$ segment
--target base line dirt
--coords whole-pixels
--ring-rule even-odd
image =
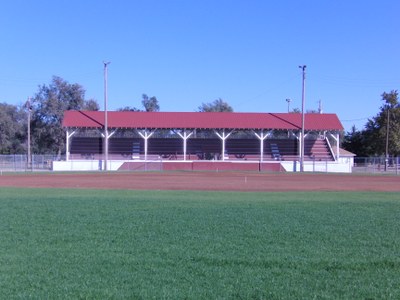
[[[335,174],[306,174],[272,173],[226,172],[168,172],[110,173],[63,173],[7,174],[3,173],[0,177],[0,187],[52,188],[114,189],[143,190],[198,190],[221,191],[258,191],[262,192],[273,191],[384,191],[391,192],[400,191],[400,176],[382,176]]]

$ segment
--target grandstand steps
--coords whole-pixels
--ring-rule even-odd
[[[306,140],[305,145],[305,156],[308,160],[319,161],[332,161],[335,159],[334,158],[325,139],[318,139],[314,140]]]

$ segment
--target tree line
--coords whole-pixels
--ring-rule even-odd
[[[49,84],[40,85],[36,94],[23,105],[13,105],[5,103],[0,103],[0,154],[27,154],[28,114],[30,115],[31,151],[35,154],[56,154],[60,155],[65,152],[65,131],[62,127],[62,122],[64,111],[69,110],[99,110],[99,103],[94,99],[85,99],[85,89],[77,83],[72,84],[59,77],[54,76]],[[382,103],[376,116],[368,120],[363,129],[358,131],[353,125],[352,131],[344,133],[342,147],[360,157],[379,156],[400,156],[400,106],[397,89],[390,92],[381,94]],[[117,111],[160,111],[160,106],[156,97],[143,94],[141,102],[142,108],[129,106],[120,108]],[[197,108],[197,112],[233,112],[233,108],[224,100],[219,98],[209,103],[203,103]]]
[[[0,154],[27,154],[28,126],[28,118],[30,121],[31,149],[31,153],[38,154],[55,154],[60,155],[65,152],[65,131],[62,125],[62,121],[65,110],[99,110],[100,106],[95,99],[85,99],[85,90],[81,85],[76,83],[72,84],[57,76],[53,76],[52,81],[48,84],[39,85],[37,93],[25,103],[22,105],[15,105],[4,103],[0,103]],[[155,96],[150,97],[143,93],[141,102],[142,108],[128,106],[117,109],[119,111],[160,111],[160,104]],[[198,108],[198,112],[215,111],[233,111],[233,108],[226,102],[220,98],[210,103],[203,103]]]

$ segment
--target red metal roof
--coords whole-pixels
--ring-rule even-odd
[[[279,129],[296,130],[301,129],[301,114],[295,113],[243,113],[221,112],[156,112],[108,111],[108,128],[160,129],[184,128],[191,129]],[[66,127],[77,128],[81,127],[88,128],[100,128],[104,127],[104,111],[65,111],[64,115],[63,126]],[[335,130],[342,131],[343,127],[336,114],[305,114],[305,130]]]

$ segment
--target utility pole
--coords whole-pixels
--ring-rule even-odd
[[[31,105],[30,101],[31,99],[29,96],[28,99],[26,103],[27,113],[27,159],[28,169],[32,167],[31,154]]]
[[[290,107],[291,99],[286,99],[286,101],[288,104],[288,114],[290,111]]]
[[[306,65],[303,65],[298,67],[302,69],[302,115],[301,134],[301,143],[300,168],[300,172],[304,172],[304,154],[305,144],[304,146],[305,141],[304,137],[305,133],[305,81],[306,77],[305,79],[306,72],[305,74]]]
[[[318,110],[319,114],[322,114],[323,112],[322,104],[322,100],[319,100],[319,106]]]
[[[107,91],[108,85],[107,87],[108,81],[108,66],[111,62],[103,62],[104,66],[104,117],[104,133],[105,137],[104,146],[104,170],[107,171],[108,169],[108,119],[107,103],[108,101],[108,89]]]
[[[389,153],[389,132],[390,112],[389,114],[390,110],[389,104],[387,107],[387,118],[386,135],[386,143],[385,160],[385,172],[386,172],[388,167]]]

